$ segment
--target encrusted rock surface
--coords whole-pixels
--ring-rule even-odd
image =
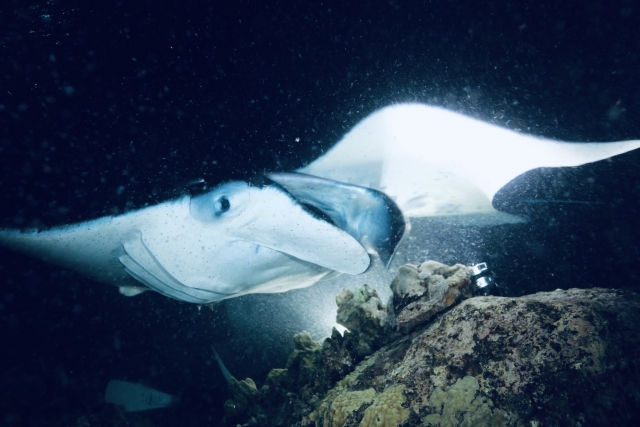
[[[277,382],[269,379],[260,391],[259,406],[250,411],[253,417],[244,425],[340,427],[345,426],[548,426],[635,425],[635,415],[640,409],[640,295],[611,289],[569,289],[514,298],[478,297],[467,299],[426,323],[413,326],[409,335],[390,333],[391,341],[363,360],[361,341],[365,335],[357,331],[342,337],[336,332],[322,344],[313,344],[309,336],[296,335],[298,342],[286,370],[275,370],[270,376],[280,378]],[[405,300],[392,303],[400,315],[404,309],[419,301],[427,302],[432,276],[440,283],[457,274],[463,279],[467,268],[453,266],[452,274],[434,270],[420,279],[421,269],[413,266],[402,272],[414,282],[396,283],[395,292]],[[369,303],[380,313],[382,305]],[[361,295],[373,295],[366,288]],[[419,287],[428,289],[421,296]]]
[[[426,261],[418,266],[409,264],[400,267],[391,285],[393,293],[393,307],[396,314],[395,321],[396,326],[399,331],[406,334],[416,327],[429,321],[438,314],[474,294],[470,278],[470,272],[469,268],[459,264],[449,266],[433,261]]]

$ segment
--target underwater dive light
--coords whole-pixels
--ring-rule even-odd
[[[495,295],[497,286],[495,280],[494,274],[489,268],[485,262],[471,266],[471,278],[472,282],[476,287],[475,293],[478,295],[482,295],[486,296],[491,295]]]

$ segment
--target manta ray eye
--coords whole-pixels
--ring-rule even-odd
[[[230,203],[227,197],[223,196],[219,198],[214,202],[214,207],[216,214],[219,214],[227,212],[230,208]]]

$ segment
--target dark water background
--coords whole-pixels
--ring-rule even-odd
[[[540,1],[292,2],[131,1],[121,2],[5,0],[0,6],[0,227],[52,226],[112,214],[167,200],[189,180],[203,177],[213,184],[265,171],[296,169],[320,155],[361,119],[387,104],[412,101],[438,105],[512,129],[566,141],[606,141],[640,138],[640,6],[634,1]],[[78,416],[96,411],[108,379],[117,378],[140,382],[184,398],[182,406],[147,414],[156,425],[216,425],[227,389],[211,355],[210,344],[214,344],[236,377],[252,376],[260,385],[270,368],[285,365],[292,334],[306,327],[318,338],[331,332],[334,295],[342,288],[370,281],[381,285],[391,273],[327,284],[285,294],[248,296],[222,303],[213,311],[150,294],[125,299],[114,290],[64,270],[2,250],[0,261],[0,426],[74,425]],[[605,162],[572,169],[530,171],[505,187],[494,200],[496,208],[530,217],[527,224],[482,228],[419,224],[394,266],[404,261],[490,262],[510,295],[572,287],[639,287],[640,153],[631,153]],[[590,204],[528,203],[534,199],[594,201]]]

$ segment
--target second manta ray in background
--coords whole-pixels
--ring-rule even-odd
[[[401,104],[379,110],[363,120],[326,154],[295,173],[275,173],[267,175],[270,180],[260,185],[238,182],[227,183],[199,196],[188,196],[125,214],[39,232],[0,230],[0,243],[45,260],[77,270],[97,280],[119,286],[124,294],[133,295],[150,288],[175,299],[197,303],[207,303],[250,293],[281,292],[310,285],[338,273],[359,274],[367,270],[372,254],[388,264],[408,227],[405,218],[430,216],[468,218],[473,222],[483,224],[518,222],[520,218],[494,210],[491,202],[498,190],[520,174],[538,167],[576,166],[614,156],[640,147],[640,141],[600,143],[569,143],[546,140],[514,132],[442,109],[418,104]]]
[[[394,200],[407,217],[457,217],[458,222],[468,222],[483,225],[521,222],[521,218],[494,210],[492,203],[495,194],[510,181],[527,171],[542,167],[577,166],[622,154],[640,147],[640,140],[600,143],[563,142],[539,138],[505,129],[440,108],[419,104],[399,104],[378,110],[360,122],[329,151],[298,171],[308,174],[383,191]]]

